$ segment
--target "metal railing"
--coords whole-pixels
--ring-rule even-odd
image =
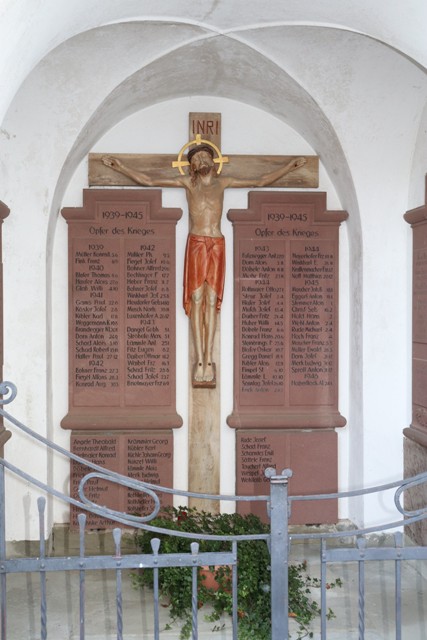
[[[234,640],[238,639],[238,572],[237,553],[239,542],[263,540],[268,544],[271,557],[271,640],[286,640],[289,635],[289,615],[288,572],[291,544],[308,540],[318,540],[320,552],[320,638],[327,639],[328,599],[327,568],[335,563],[356,563],[358,567],[358,640],[365,639],[365,568],[368,561],[392,561],[395,566],[395,640],[402,639],[402,600],[401,567],[403,561],[411,560],[420,561],[427,560],[427,547],[403,546],[403,535],[399,532],[393,534],[393,544],[369,548],[366,536],[416,523],[427,518],[427,507],[414,511],[406,511],[401,503],[402,494],[408,489],[427,482],[427,473],[408,479],[364,490],[312,496],[289,496],[288,484],[293,472],[287,469],[278,474],[273,468],[265,470],[270,486],[270,495],[248,496],[211,495],[174,490],[129,478],[95,465],[56,445],[23,424],[3,408],[16,397],[16,387],[11,383],[0,383],[0,413],[7,422],[57,453],[93,469],[80,481],[77,500],[49,486],[8,462],[5,458],[0,458],[0,609],[1,618],[0,640],[15,640],[8,635],[7,614],[7,576],[15,573],[38,574],[40,585],[40,639],[46,640],[48,636],[48,600],[46,588],[47,575],[51,572],[79,572],[79,639],[85,640],[86,608],[86,576],[88,571],[114,570],[116,581],[116,640],[123,640],[122,572],[126,569],[149,569],[153,571],[153,627],[155,640],[161,637],[159,618],[159,569],[166,567],[192,567],[192,639],[198,639],[198,567],[230,565],[232,574],[231,585],[233,606],[231,636]],[[39,552],[37,557],[7,557],[5,530],[5,470],[22,478],[33,486],[85,512],[92,513],[136,530],[141,529],[157,534],[173,535],[189,539],[189,553],[161,554],[159,538],[151,539],[152,554],[122,554],[122,530],[116,527],[113,531],[115,553],[110,556],[85,554],[86,515],[82,513],[78,516],[79,528],[79,552],[77,556],[51,557],[46,552],[46,538],[45,521],[46,499],[41,497],[37,500],[39,515]],[[158,515],[160,508],[158,493],[234,502],[264,501],[270,518],[270,533],[224,536],[173,531],[148,524]],[[380,527],[314,533],[310,532],[295,533],[290,530],[289,519],[293,503],[297,501],[348,498],[387,491],[395,488],[394,502],[400,518]],[[94,477],[148,494],[153,500],[154,507],[152,513],[141,517],[112,510],[95,504],[85,496],[84,489],[88,481]],[[220,540],[230,542],[230,551],[200,553],[197,540]],[[338,538],[342,544],[336,546],[333,540]],[[348,544],[342,545],[343,538],[348,539]]]

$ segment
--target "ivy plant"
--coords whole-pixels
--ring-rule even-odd
[[[238,640],[269,640],[271,636],[270,567],[270,554],[265,540],[243,541],[238,544]],[[191,508],[166,508],[150,525],[171,530],[179,530],[191,533],[205,533],[219,535],[236,535],[268,533],[270,528],[255,515],[223,514],[213,514]],[[185,640],[191,633],[192,568],[171,567],[159,569],[159,590],[169,604],[170,617],[173,621],[182,620],[181,639]],[[313,633],[309,628],[312,621],[320,612],[319,604],[311,596],[311,588],[320,586],[319,579],[308,576],[306,562],[289,565],[289,612],[298,624],[298,638],[313,637]],[[212,611],[206,618],[215,624],[225,613],[232,614],[231,568],[227,566],[211,567],[217,586],[213,588],[205,585],[205,573],[199,569],[198,582],[198,599],[200,607],[206,604],[211,605]],[[160,553],[189,553],[191,540],[142,530],[136,534],[136,543],[141,553],[152,553],[150,540],[155,536],[161,540]],[[230,551],[231,543],[226,541],[198,541],[200,552]],[[136,587],[153,586],[153,570],[144,570],[132,576]],[[338,579],[327,588],[340,586],[342,582]],[[333,617],[333,612],[328,610],[328,618]]]

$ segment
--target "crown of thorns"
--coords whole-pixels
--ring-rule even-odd
[[[189,150],[187,154],[187,158],[188,162],[191,162],[192,157],[197,153],[203,151],[205,151],[209,153],[213,160],[214,156],[214,151],[210,146],[206,145],[197,145]]]

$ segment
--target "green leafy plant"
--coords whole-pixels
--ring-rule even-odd
[[[271,636],[270,567],[270,554],[265,540],[239,542],[238,547],[238,602],[239,640],[269,640]],[[253,514],[243,516],[238,514],[213,514],[187,508],[167,508],[157,518],[150,522],[151,525],[172,530],[219,535],[236,535],[268,533],[270,527]],[[169,603],[171,620],[182,620],[181,639],[188,638],[191,632],[192,568],[171,568],[159,569],[159,590]],[[320,585],[319,580],[308,576],[306,562],[289,566],[289,610],[298,623],[298,638],[314,637],[309,628],[310,623],[320,612],[319,604],[311,597],[311,589]],[[212,613],[206,618],[215,623],[225,613],[232,614],[231,568],[227,566],[210,567],[216,582],[216,588],[208,587],[204,573],[200,568],[198,575],[198,594],[199,606],[211,605]],[[189,553],[190,539],[143,531],[136,534],[136,542],[141,553],[152,553],[150,541],[154,536],[161,540],[160,553]],[[197,541],[200,545],[199,552],[230,551],[231,543],[224,541]],[[133,576],[135,586],[152,586],[153,574],[152,570],[145,570]],[[339,578],[327,588],[340,586]],[[327,617],[334,617],[330,609]]]

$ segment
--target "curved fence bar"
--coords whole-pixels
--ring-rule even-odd
[[[3,405],[11,403],[17,395],[17,388],[12,382],[1,382],[0,387],[0,413],[9,423],[30,437],[45,445],[49,449],[94,471],[81,478],[78,491],[80,502],[40,481],[0,458],[0,464],[33,485],[37,486],[52,495],[79,508],[115,521],[124,525],[135,527],[140,527],[143,523],[148,522],[157,516],[160,508],[160,502],[156,493],[162,493],[176,495],[187,498],[191,497],[234,502],[269,501],[269,495],[248,496],[204,494],[173,489],[133,479],[95,464],[67,450],[46,438],[22,423],[8,412],[3,409]],[[84,487],[87,481],[94,477],[150,495],[154,502],[154,510],[146,516],[136,516],[122,512],[115,511],[103,506],[97,505],[84,496]]]
[[[427,505],[420,509],[413,511],[405,510],[402,506],[400,502],[400,497],[405,491],[415,487],[423,484],[427,484],[427,473],[422,473],[411,478],[404,480],[401,485],[396,492],[394,501],[397,509],[405,516],[411,518],[415,516],[419,516],[423,517],[427,516]]]

